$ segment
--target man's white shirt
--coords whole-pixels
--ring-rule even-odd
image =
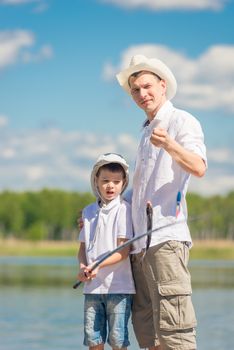
[[[147,231],[146,205],[149,200],[153,207],[153,229],[168,225],[170,226],[158,230],[152,234],[150,247],[169,240],[175,240],[192,242],[187,222],[187,208],[185,198],[189,182],[190,174],[182,169],[163,148],[158,148],[149,141],[154,128],[159,127],[164,128],[170,136],[186,149],[197,154],[206,162],[206,149],[204,143],[204,136],[199,122],[190,114],[182,110],[176,109],[168,100],[159,111],[151,123],[144,128],[143,133],[138,149],[133,180],[132,213],[134,232],[135,237],[142,234]],[[135,250],[134,253],[142,250],[145,246],[146,239],[142,238],[134,243]],[[178,217],[176,215],[178,191],[181,195],[180,209]]]

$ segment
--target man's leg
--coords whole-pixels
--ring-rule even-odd
[[[162,244],[149,248],[144,258],[142,267],[146,278],[150,294],[154,312],[153,316],[154,324],[161,346],[162,350],[170,350],[181,349],[192,350],[196,349],[196,336],[194,328],[196,325],[196,319],[191,299],[191,286],[190,275],[187,267],[189,255],[188,247],[182,242],[173,241],[169,241]]]
[[[136,289],[136,293],[133,297],[132,316],[132,321],[134,332],[140,348],[152,350],[160,350],[159,346],[158,348],[159,342],[157,336],[154,329],[153,314],[152,305],[150,296],[146,280],[142,268],[141,262],[142,258],[141,254],[135,254],[131,256],[132,266],[132,270]]]

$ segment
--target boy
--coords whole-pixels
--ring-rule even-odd
[[[91,185],[97,201],[83,209],[83,227],[79,235],[80,247],[78,255],[80,270],[78,274],[78,280],[85,282],[84,291],[85,296],[84,315],[84,345],[89,346],[89,350],[103,350],[106,338],[113,350],[119,349],[126,350],[129,343],[127,326],[130,315],[132,299],[135,289],[131,271],[131,267],[129,257],[129,246],[111,256],[100,264],[94,271],[90,271],[92,265],[106,253],[112,250],[133,236],[131,216],[131,209],[128,203],[121,198],[121,195],[126,188],[129,180],[128,170],[128,166],[125,160],[120,155],[109,153],[100,156],[93,168],[91,175]]]

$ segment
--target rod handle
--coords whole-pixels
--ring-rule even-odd
[[[82,282],[81,281],[77,281],[73,286],[73,290],[74,289],[78,288],[81,284]]]

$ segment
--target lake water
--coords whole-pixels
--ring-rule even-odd
[[[82,345],[83,339],[83,301],[82,288],[76,290],[72,289],[76,272],[76,260],[72,258],[21,258],[1,257],[0,262],[0,350],[66,350],[73,349],[82,350],[87,348]],[[191,261],[190,266],[193,284],[193,300],[198,320],[197,339],[199,350],[234,350],[234,261]],[[128,350],[139,350],[130,325],[130,335],[131,345]]]

